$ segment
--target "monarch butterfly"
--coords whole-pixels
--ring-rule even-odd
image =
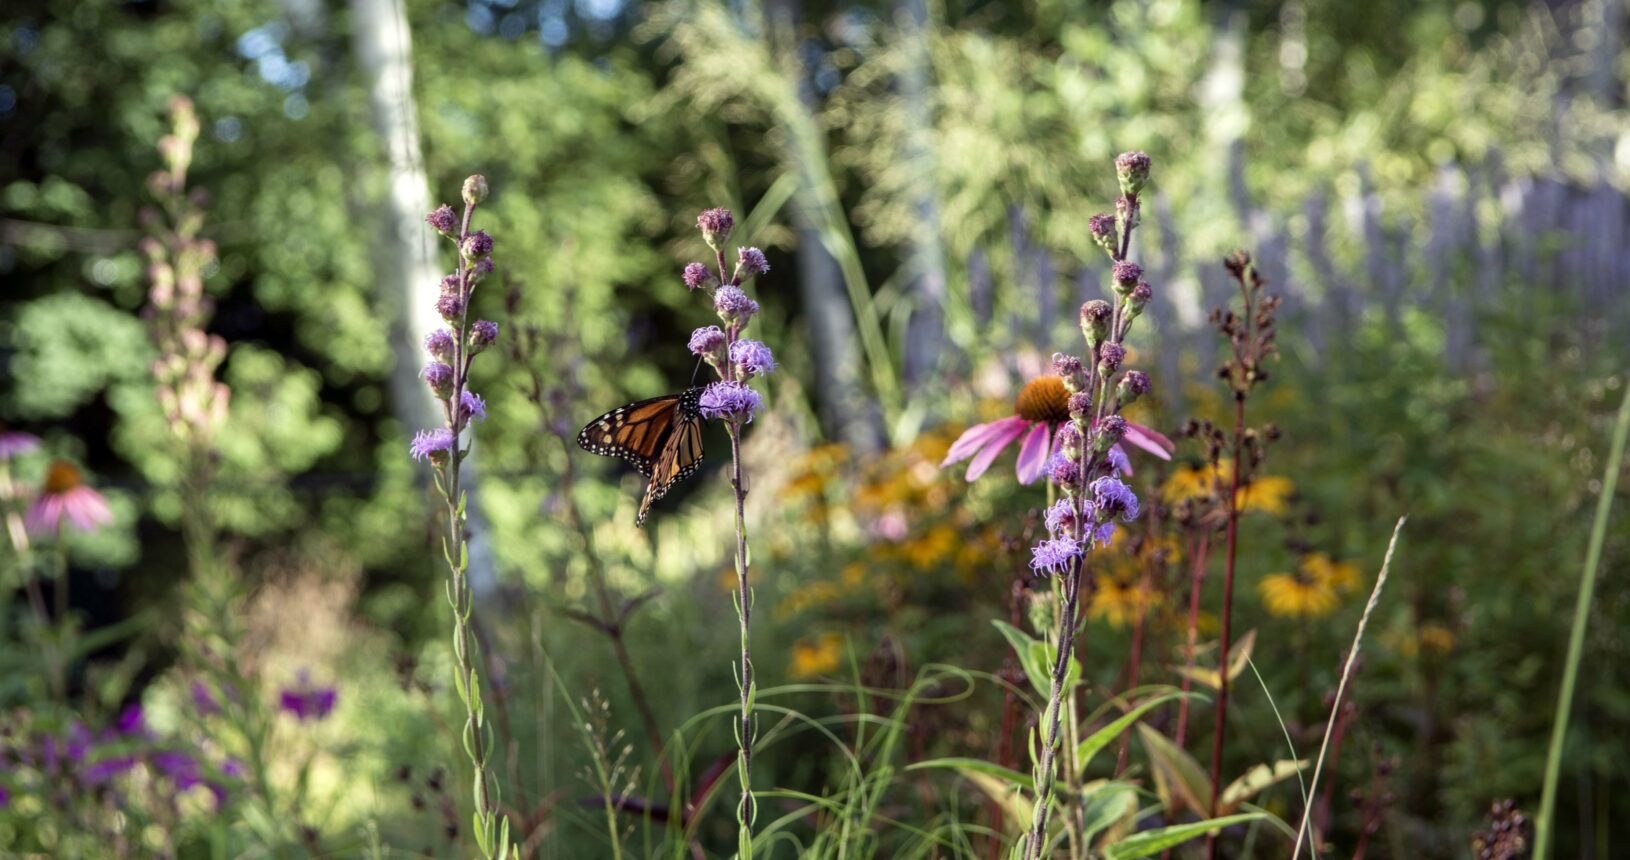
[[[682,392],[632,403],[611,411],[589,423],[577,434],[577,443],[585,450],[598,455],[621,457],[633,465],[649,482],[636,518],[636,526],[643,526],[653,503],[662,498],[673,485],[695,474],[703,459],[699,402],[703,387],[692,387]]]

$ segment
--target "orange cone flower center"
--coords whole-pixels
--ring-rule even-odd
[[[55,460],[50,466],[45,477],[44,486],[45,492],[51,494],[61,494],[80,486],[83,482],[81,472],[73,464],[60,460]]]
[[[1059,423],[1069,419],[1068,405],[1069,395],[1060,377],[1051,375],[1032,379],[1022,388],[1017,397],[1015,411],[1021,417],[1031,421]]]

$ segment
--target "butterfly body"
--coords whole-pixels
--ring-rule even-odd
[[[593,454],[623,458],[649,480],[635,524],[643,526],[653,503],[665,496],[672,486],[696,473],[702,461],[700,398],[703,387],[692,387],[682,392],[632,403],[608,412],[584,427],[577,436],[579,446]]]

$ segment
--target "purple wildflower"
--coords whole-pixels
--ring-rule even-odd
[[[63,460],[55,460],[48,468],[41,491],[25,514],[25,526],[31,533],[43,535],[57,533],[66,521],[82,532],[92,532],[112,522],[114,517],[104,497],[97,491],[85,483],[83,475],[77,467]]]
[[[688,343],[689,352],[699,356],[710,356],[716,354],[726,344],[726,334],[717,326],[707,326],[695,329]]]
[[[1081,474],[1081,467],[1079,463],[1066,457],[1059,456],[1052,466],[1050,474],[1055,484],[1073,492],[1079,483]]]
[[[302,670],[297,686],[283,689],[280,693],[279,705],[280,709],[293,715],[302,722],[310,720],[322,720],[332,712],[337,700],[337,690],[332,687],[319,687],[311,685],[308,675]]]
[[[1056,538],[1039,541],[1032,549],[1033,556],[1029,567],[1039,575],[1045,576],[1052,573],[1062,573],[1067,571],[1073,561],[1082,555],[1082,546],[1076,541],[1069,538]]]
[[[438,361],[427,363],[421,373],[421,378],[425,381],[432,392],[437,398],[445,400],[451,396],[455,385],[455,376],[453,368],[449,365]]]
[[[1113,314],[1113,308],[1105,300],[1095,299],[1082,304],[1079,317],[1080,325],[1089,345],[1096,346],[1107,338],[1109,327]]]
[[[1101,240],[1114,238],[1116,230],[1114,215],[1107,213],[1099,213],[1089,217],[1088,228],[1095,239]]]
[[[1096,433],[1094,440],[1096,450],[1101,453],[1119,443],[1128,433],[1128,423],[1125,418],[1117,414],[1107,416],[1095,425]]]
[[[1128,456],[1123,449],[1117,445],[1110,448],[1106,455],[1106,459],[1112,470],[1123,475],[1129,475],[1132,470]]]
[[[1099,348],[1099,371],[1106,375],[1114,373],[1120,366],[1125,356],[1125,349],[1119,344],[1111,341],[1101,344]]]
[[[717,279],[709,267],[700,262],[691,262],[684,267],[682,278],[689,291],[717,285]]]
[[[1063,452],[1077,449],[1081,442],[1081,431],[1072,420],[1061,425],[1056,437],[1055,446],[1055,456],[1062,456]]]
[[[1128,289],[1134,287],[1141,277],[1143,271],[1140,265],[1134,262],[1122,260],[1115,263],[1112,268],[1112,275],[1118,286]]]
[[[777,366],[770,349],[764,344],[755,340],[739,340],[729,346],[729,360],[745,376],[765,375],[775,371]]]
[[[456,236],[460,226],[459,216],[449,205],[443,204],[426,216],[426,222],[434,229],[446,236],[451,237]]]
[[[440,362],[449,362],[452,358],[456,344],[454,336],[448,329],[442,328],[433,331],[425,337],[424,347],[428,355]]]
[[[715,382],[706,387],[699,399],[699,408],[703,416],[708,418],[750,422],[754,413],[758,412],[762,407],[760,395],[753,389],[743,384],[731,382]]]
[[[5,461],[38,448],[40,444],[40,439],[32,434],[16,431],[9,431],[0,426],[0,461]]]
[[[1140,311],[1152,298],[1152,286],[1146,281],[1139,281],[1130,293],[1129,300],[1133,308]]]
[[[732,212],[724,208],[713,208],[701,212],[697,219],[697,224],[709,246],[718,249],[723,242],[727,241],[734,224]]]
[[[1071,392],[1078,392],[1087,387],[1088,379],[1080,357],[1063,353],[1054,353],[1053,358],[1053,369],[1056,375],[1062,379],[1067,390]]]
[[[184,752],[164,750],[154,753],[152,761],[156,769],[170,779],[178,791],[186,791],[199,784],[201,780],[199,764],[194,757]]]
[[[497,341],[499,334],[499,325],[495,322],[487,320],[477,320],[471,327],[469,344],[471,355],[478,354]]]
[[[466,390],[461,395],[461,406],[460,415],[462,423],[468,424],[472,419],[478,423],[484,422],[487,417],[486,404],[481,396],[470,391]]]
[[[1152,163],[1151,157],[1141,151],[1131,151],[1120,154],[1115,160],[1116,172],[1123,194],[1134,195],[1139,193],[1147,181]]]
[[[482,260],[490,256],[494,246],[493,238],[484,231],[475,231],[466,237],[461,247],[463,254],[467,257],[474,260]]]
[[[735,272],[738,280],[744,277],[751,277],[767,273],[770,269],[766,257],[760,249],[753,247],[743,247],[738,249],[738,259]]]
[[[209,688],[204,682],[195,680],[192,684],[190,690],[195,709],[200,716],[211,716],[220,712],[220,707]]]
[[[1124,521],[1131,521],[1139,515],[1139,500],[1131,488],[1117,478],[1110,476],[1104,476],[1093,481],[1091,488],[1099,518],[1106,522],[1117,515]]]
[[[1122,405],[1130,404],[1151,390],[1152,383],[1147,374],[1141,371],[1133,370],[1127,372],[1121,380],[1117,389],[1117,396]]]
[[[1060,499],[1047,509],[1044,513],[1044,523],[1049,533],[1066,537],[1072,537],[1077,533],[1075,503],[1072,499]]]
[[[760,308],[759,304],[738,287],[731,285],[720,286],[714,297],[715,310],[726,323],[745,323],[758,313]]]
[[[1067,410],[1072,417],[1081,418],[1090,414],[1093,404],[1091,393],[1083,390],[1072,394],[1067,402]]]
[[[437,299],[436,308],[439,315],[445,320],[451,323],[460,322],[463,318],[466,304],[464,297],[455,291],[450,292],[443,292]]]
[[[135,735],[145,733],[144,711],[140,703],[132,703],[122,710],[116,722],[116,731],[123,735]]]
[[[438,464],[444,462],[455,445],[455,437],[450,429],[443,427],[417,432],[410,446],[410,453],[415,460],[430,460]]]

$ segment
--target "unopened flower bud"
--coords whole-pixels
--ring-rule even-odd
[[[1090,393],[1083,390],[1072,394],[1067,402],[1070,415],[1077,420],[1082,420],[1090,416],[1093,406],[1093,401]]]
[[[456,326],[462,324],[465,310],[465,301],[462,295],[455,291],[449,291],[441,294],[436,303],[437,312],[446,321]]]
[[[1100,454],[1106,453],[1126,435],[1127,421],[1119,415],[1110,415],[1105,417],[1097,424],[1094,440],[1094,450]]]
[[[1113,289],[1116,294],[1124,298],[1132,292],[1142,275],[1142,268],[1137,263],[1123,260],[1115,263],[1112,268]]]
[[[1085,388],[1089,382],[1082,362],[1079,357],[1062,353],[1055,353],[1053,357],[1053,367],[1055,374],[1061,378],[1066,389],[1071,392],[1076,392]]]
[[[1141,371],[1134,370],[1126,373],[1117,386],[1117,396],[1121,405],[1124,406],[1132,403],[1151,389],[1151,381],[1147,374]]]
[[[483,202],[489,196],[489,188],[486,178],[482,175],[476,174],[467,178],[462,187],[462,197],[466,205],[473,206]]]
[[[1099,373],[1107,377],[1118,370],[1125,357],[1125,349],[1120,344],[1113,342],[1107,342],[1100,345],[1098,353],[1099,357],[1098,365]]]
[[[461,248],[462,253],[468,258],[474,260],[482,260],[489,256],[493,249],[493,239],[484,231],[476,231],[466,237]]]
[[[691,262],[685,266],[682,276],[683,281],[689,290],[693,290],[706,288],[710,290],[718,285],[718,278],[709,267],[700,262]]]
[[[469,338],[469,349],[471,355],[478,354],[490,346],[497,340],[499,333],[499,325],[495,322],[487,320],[477,320],[471,327]]]
[[[446,237],[456,237],[460,227],[459,217],[449,205],[444,204],[427,215],[425,221],[434,229]]]
[[[420,375],[436,397],[444,400],[452,396],[454,387],[455,375],[453,368],[449,365],[438,361],[427,364]]]
[[[711,208],[700,213],[697,220],[698,227],[702,233],[704,239],[711,248],[718,250],[728,239],[734,225],[732,213],[728,209],[722,208]]]
[[[1088,223],[1089,230],[1094,241],[1097,245],[1111,255],[1117,252],[1118,235],[1115,216],[1107,213],[1099,213],[1090,217]]]
[[[1147,281],[1139,281],[1125,297],[1125,306],[1128,319],[1134,319],[1142,313],[1152,297],[1152,288]]]
[[[456,344],[456,340],[450,331],[446,329],[437,329],[425,337],[424,344],[425,350],[432,358],[442,362],[451,362]]]
[[[1113,314],[1113,308],[1104,300],[1095,299],[1084,303],[1080,310],[1080,325],[1089,346],[1095,348],[1107,338]]]
[[[1131,151],[1122,154],[1116,158],[1115,163],[1117,175],[1122,194],[1133,197],[1137,196],[1147,182],[1152,162],[1149,156],[1141,151]]]
[[[1072,492],[1079,487],[1081,471],[1080,463],[1066,457],[1057,459],[1052,466],[1050,474],[1054,483],[1062,488]]]

